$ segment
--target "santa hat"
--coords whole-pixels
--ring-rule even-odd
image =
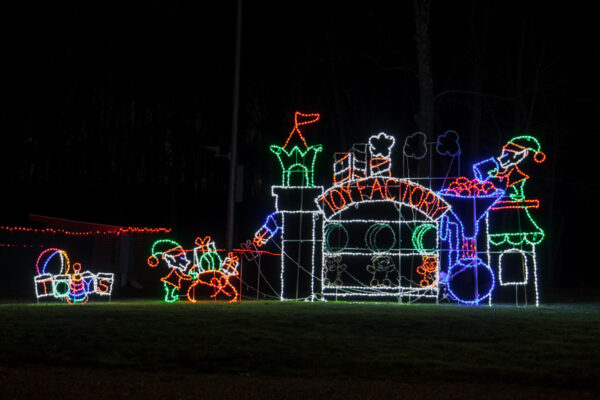
[[[150,267],[154,267],[158,266],[160,259],[164,253],[172,253],[181,254],[185,253],[185,252],[181,245],[174,241],[169,239],[165,239],[154,242],[151,251],[152,256],[148,257],[147,262]]]
[[[525,149],[534,153],[533,157],[535,162],[540,163],[544,162],[546,158],[546,154],[541,151],[541,146],[538,140],[531,136],[523,135],[525,136],[518,136],[511,139],[503,148],[507,150],[517,151],[521,151]]]

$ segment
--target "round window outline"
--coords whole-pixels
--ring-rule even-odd
[[[391,249],[395,247],[397,240],[396,235],[393,228],[387,223],[373,223],[368,229],[365,236],[364,240],[367,247],[371,252],[376,253],[388,253]],[[385,227],[392,233],[392,243],[388,248],[384,250],[380,249],[377,245],[377,237]]]
[[[339,253],[344,251],[347,247],[349,243],[349,235],[347,230],[342,224],[338,223],[331,223],[326,225],[325,230],[325,236],[324,240],[325,246],[325,251],[329,253]],[[339,246],[339,250],[332,250],[329,244],[329,237],[335,228],[341,229],[345,236],[345,242],[343,246]]]

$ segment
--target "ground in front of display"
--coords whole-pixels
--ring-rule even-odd
[[[2,398],[164,398],[168,396],[204,398],[360,398],[514,398],[529,397],[596,398],[600,385],[600,303],[558,304],[538,307],[425,305],[301,302],[183,303],[167,304],[157,301],[112,301],[75,306],[53,303],[32,304],[18,303],[0,305],[0,392]]]

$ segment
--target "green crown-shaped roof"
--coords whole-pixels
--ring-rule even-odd
[[[316,122],[320,118],[320,114],[307,114],[296,112],[294,116],[294,127],[283,146],[271,145],[270,149],[277,157],[282,168],[282,186],[290,186],[290,180],[292,173],[299,173],[303,175],[303,186],[314,187],[314,166],[317,154],[322,151],[323,146],[321,144],[308,146],[299,126],[310,124]],[[293,143],[298,141],[298,145]]]

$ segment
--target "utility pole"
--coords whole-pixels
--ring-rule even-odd
[[[228,189],[228,207],[226,233],[226,245],[228,251],[233,250],[235,209],[235,193],[236,179],[237,151],[238,133],[240,78],[241,46],[242,10],[242,0],[237,0],[236,31],[235,58],[234,76],[232,118],[231,143],[229,172]]]
[[[419,114],[415,116],[418,129],[430,137],[434,136],[434,96],[433,77],[431,65],[431,37],[430,28],[431,0],[413,0],[415,11],[415,25],[416,27],[415,36],[417,55],[419,94]]]

